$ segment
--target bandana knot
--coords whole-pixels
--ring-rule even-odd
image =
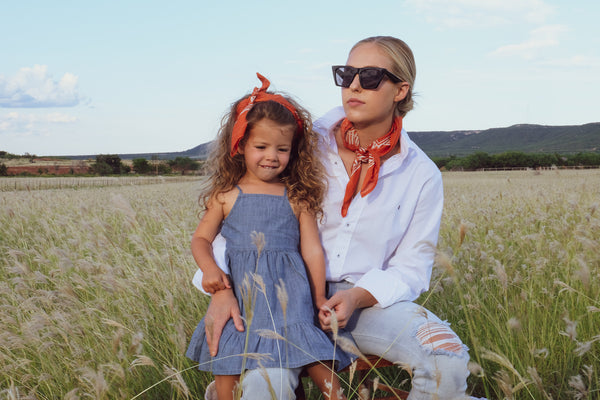
[[[396,146],[399,141],[402,128],[402,117],[395,117],[392,123],[390,130],[386,135],[379,138],[374,141],[367,147],[361,147],[358,133],[350,121],[345,118],[342,122],[340,129],[344,145],[347,149],[355,152],[355,158],[352,164],[350,174],[350,179],[346,187],[345,195],[343,201],[341,213],[344,218],[347,215],[348,209],[357,189],[363,164],[366,164],[367,172],[360,193],[362,198],[373,191],[377,185],[380,166],[381,162],[380,157],[384,156]]]

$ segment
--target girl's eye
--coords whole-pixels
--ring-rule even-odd
[[[256,145],[258,146],[255,146],[255,148],[263,150],[261,149],[265,149],[265,146],[260,145]]]
[[[279,151],[285,153],[290,151],[290,149],[288,148],[280,148]]]

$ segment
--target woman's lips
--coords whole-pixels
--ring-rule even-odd
[[[364,102],[363,102],[358,99],[354,98],[350,98],[346,103],[350,106],[358,106],[364,104]]]

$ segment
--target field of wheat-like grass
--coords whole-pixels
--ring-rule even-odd
[[[432,290],[421,299],[448,321],[471,348],[471,357],[474,362],[472,384],[491,398],[524,399],[600,399],[600,240],[600,170],[587,171],[499,172],[448,173],[444,175],[446,197],[439,247],[442,253],[434,274]]]
[[[189,249],[190,236],[198,222],[198,180],[184,182],[74,188],[0,191],[0,399],[200,399],[211,376],[198,372],[184,354],[191,335],[208,302],[190,283],[196,268]],[[431,289],[418,300],[449,323],[469,347],[472,360],[469,390],[492,399],[600,399],[600,171],[596,170],[577,171],[444,173],[445,207]]]

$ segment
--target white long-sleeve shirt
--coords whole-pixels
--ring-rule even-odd
[[[377,186],[373,191],[364,197],[358,194],[352,199],[346,218],[341,216],[342,201],[349,178],[338,152],[334,132],[335,127],[344,116],[343,107],[337,107],[313,123],[314,128],[320,135],[323,160],[328,177],[328,189],[324,204],[324,218],[319,228],[326,257],[328,281],[348,281],[370,292],[383,308],[399,301],[412,301],[429,288],[435,248],[437,242],[443,205],[443,188],[440,170],[410,139],[403,128],[400,140],[401,151],[381,164]]]
[[[348,281],[370,292],[383,308],[400,301],[412,301],[429,288],[435,248],[437,243],[443,204],[443,187],[440,171],[421,149],[413,143],[403,128],[400,139],[401,151],[381,164],[377,186],[365,197],[357,195],[353,198],[346,217],[341,217],[341,208],[346,186],[349,178],[338,152],[334,132],[335,127],[344,116],[343,108],[339,106],[314,122],[313,127],[320,135],[320,146],[328,180],[328,189],[323,207],[324,217],[319,226],[321,238],[326,258],[326,276],[328,281]],[[224,240],[219,236],[213,243],[213,251],[218,265],[224,269]],[[201,288],[201,272],[199,269],[194,279],[194,285]]]

